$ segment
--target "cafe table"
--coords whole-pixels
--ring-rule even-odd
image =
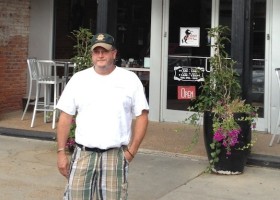
[[[149,81],[149,76],[150,68],[144,68],[140,67],[136,68],[126,67],[121,67],[127,70],[135,72],[138,76],[141,81]]]
[[[63,66],[64,68],[64,77],[66,81],[66,84],[69,80],[69,67],[73,67],[73,68],[75,67],[75,63],[68,59],[55,59],[54,62],[55,62],[57,66]]]

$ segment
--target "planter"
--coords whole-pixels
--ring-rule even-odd
[[[242,148],[251,142],[251,124],[247,121],[238,121],[237,119],[243,116],[247,116],[243,113],[238,113],[233,116],[236,118],[237,122],[241,129],[241,133],[239,135],[238,139],[239,143],[234,146],[231,151],[231,155],[226,155],[226,149],[221,145],[221,151],[219,155],[218,154],[219,161],[215,164],[211,170],[216,173],[223,174],[239,174],[243,173],[247,160],[247,158],[250,152],[250,148],[246,148],[242,150],[238,150],[238,148]],[[213,114],[210,112],[204,112],[204,121],[203,125],[204,131],[204,141],[207,154],[209,160],[212,160],[211,154],[212,148],[211,150],[210,145],[213,141]]]

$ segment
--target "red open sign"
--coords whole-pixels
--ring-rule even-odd
[[[183,99],[187,99],[187,100],[191,99],[195,99],[196,97],[196,90],[195,86],[178,86],[177,89],[178,96],[178,100]]]

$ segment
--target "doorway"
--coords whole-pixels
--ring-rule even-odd
[[[265,85],[266,74],[269,73],[269,65],[268,61],[266,57],[266,49],[269,49],[269,44],[266,39],[267,31],[269,26],[269,22],[267,18],[267,0],[255,0],[253,4],[253,37],[252,46],[253,44],[252,53],[252,89],[249,93],[249,97],[252,101],[253,105],[258,107],[258,116],[257,129],[263,131],[268,131],[269,123],[267,119],[269,115],[269,109],[264,109],[269,107],[269,103],[264,97],[269,94],[265,91],[269,91]],[[232,0],[220,0],[219,7],[219,24],[231,28],[231,24]],[[230,44],[227,50],[230,56]]]
[[[164,15],[170,16],[163,22],[168,29],[168,37],[164,38],[165,48],[163,51],[166,58],[163,62],[163,88],[163,96],[162,101],[163,105],[162,114],[162,121],[183,121],[187,116],[187,111],[189,106],[191,106],[191,99],[196,97],[200,93],[199,86],[203,80],[203,73],[209,70],[209,58],[211,54],[211,50],[209,44],[210,40],[207,36],[207,28],[211,28],[212,8],[212,1],[207,0],[191,1],[178,0],[174,1],[169,1],[164,5],[168,6]]]
[[[200,92],[199,89],[200,82],[203,75],[195,72],[198,67],[200,72],[206,72],[210,69],[208,60],[211,55],[211,50],[209,46],[210,39],[207,36],[207,28],[214,27],[219,24],[231,27],[232,0],[214,0],[210,1],[206,0],[195,1],[191,1],[187,3],[183,0],[167,1],[164,15],[169,16],[164,18],[163,24],[168,28],[168,36],[163,39],[163,43],[166,48],[163,48],[163,71],[162,116],[162,121],[172,121],[176,122],[185,120],[191,113],[187,111],[191,104],[191,98],[198,96]],[[256,130],[267,131],[269,126],[267,119],[269,112],[264,108],[269,108],[269,103],[265,97],[265,93],[268,86],[265,84],[267,70],[269,64],[266,58],[266,50],[268,47],[266,42],[267,30],[267,17],[266,0],[256,0],[254,3],[254,9],[253,18],[254,22],[253,35],[253,55],[252,88],[252,96],[253,104],[259,107],[259,117]],[[230,56],[230,45],[226,47]],[[190,41],[181,40],[187,37]]]

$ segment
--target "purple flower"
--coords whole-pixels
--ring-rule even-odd
[[[238,142],[238,135],[240,134],[240,130],[238,129],[234,129],[236,130],[231,130],[228,134],[229,141],[229,145],[232,146],[236,145]]]
[[[214,133],[214,135],[213,139],[217,141],[218,142],[222,141],[225,137],[222,132],[218,131]]]
[[[214,133],[213,139],[218,142],[221,142],[222,144],[226,149],[226,155],[231,155],[231,147],[235,146],[239,141],[238,142],[238,137],[241,131],[239,130],[241,129],[234,129],[229,131],[225,131],[221,128],[217,128],[219,129]]]
[[[75,145],[75,139],[73,138],[68,138],[66,145],[67,148],[69,148]]]

